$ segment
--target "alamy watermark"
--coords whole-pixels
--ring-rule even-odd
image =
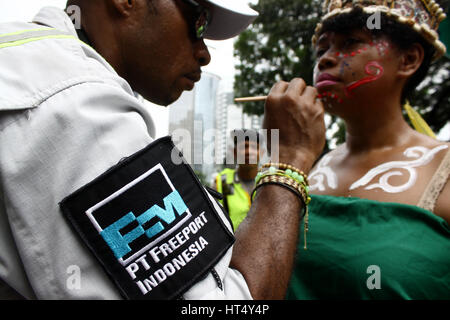
[[[380,289],[381,289],[381,270],[379,266],[377,265],[370,265],[369,267],[368,265],[366,272],[367,274],[371,274],[368,278],[366,282],[367,287],[369,290]]]
[[[202,121],[194,121],[194,126],[193,135],[189,130],[181,128],[175,130],[171,133],[172,139],[176,147],[172,152],[171,159],[174,164],[180,164],[182,160],[179,156],[177,149],[182,153],[184,159],[190,164],[207,164],[218,165],[225,164],[229,165],[238,164],[257,164],[260,156],[256,153],[250,153],[246,159],[245,152],[235,152],[231,146],[237,146],[237,148],[245,148],[246,142],[255,145],[259,145],[262,150],[265,144],[270,145],[270,161],[274,163],[279,162],[279,129],[270,130],[262,129],[255,131],[240,131],[228,137],[225,145],[227,146],[225,157],[221,157],[217,152],[217,141],[220,136],[219,130],[215,129],[202,130]]]
[[[79,266],[75,265],[70,265],[66,270],[66,272],[68,276],[66,280],[66,286],[68,290],[81,290],[81,270]]]
[[[376,29],[379,30],[381,29],[381,12],[379,11],[377,11],[371,15],[367,18],[366,25],[366,27],[370,30]]]
[[[76,30],[81,29],[81,9],[79,6],[75,5],[71,5],[66,8],[66,11],[73,23],[75,27]]]

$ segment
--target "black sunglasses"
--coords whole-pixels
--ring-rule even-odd
[[[205,33],[206,33],[210,19],[210,11],[206,8],[201,5],[197,2],[193,0],[182,0],[185,2],[193,7],[194,7],[197,17],[195,23],[195,34],[197,38],[198,39],[199,39],[203,38]]]

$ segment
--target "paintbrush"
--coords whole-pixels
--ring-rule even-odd
[[[258,101],[262,101],[266,100],[267,96],[256,96],[252,97],[247,97],[235,98],[234,101],[237,102],[245,102]]]

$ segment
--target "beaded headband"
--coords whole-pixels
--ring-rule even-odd
[[[366,14],[373,14],[377,12],[383,13],[399,22],[409,26],[435,47],[436,52],[433,58],[436,60],[446,53],[446,47],[440,40],[437,32],[439,25],[446,17],[441,7],[433,0],[324,0],[322,6],[322,11],[325,13],[320,22],[322,22],[334,16],[352,11],[356,7],[360,7]],[[318,23],[312,41],[314,45],[316,40],[322,29],[322,23]]]

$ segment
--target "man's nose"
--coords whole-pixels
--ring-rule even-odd
[[[208,49],[205,43],[204,44],[204,39],[199,39],[194,45],[194,52],[195,58],[198,62],[200,66],[205,66],[209,64],[211,60],[211,57]]]

